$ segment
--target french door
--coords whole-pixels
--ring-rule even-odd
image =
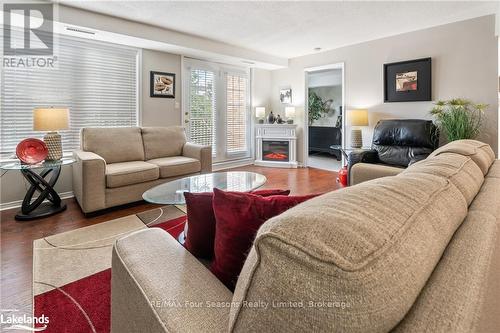
[[[194,60],[186,60],[184,87],[185,94],[184,107],[184,117],[189,141],[200,144],[212,146],[213,162],[219,162],[250,157],[250,121],[249,92],[249,79],[248,70]]]

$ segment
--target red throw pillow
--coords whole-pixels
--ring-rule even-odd
[[[218,277],[230,290],[234,290],[235,285],[259,227],[266,221],[271,218],[278,215],[296,205],[318,195],[318,194],[303,196],[278,196],[262,197],[248,193],[226,192],[220,190],[214,189],[213,207],[216,219],[216,231],[214,249],[214,259],[210,267],[211,272]]]
[[[213,197],[213,193],[194,193],[184,192],[187,209],[188,229],[185,245],[186,249],[196,257],[211,259],[213,256],[216,221],[212,205]],[[257,190],[250,193],[261,196],[282,195],[289,195],[290,191],[286,190],[269,189],[267,190]]]

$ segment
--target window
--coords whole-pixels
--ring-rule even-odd
[[[192,60],[187,60],[186,72],[189,78],[186,88],[186,117],[188,125],[188,132],[189,140],[196,143],[212,146],[213,157],[215,162],[250,157],[250,121],[249,98],[249,76],[247,70],[228,66]]]
[[[46,133],[34,132],[32,128],[32,112],[34,108],[51,106],[58,107],[68,107],[70,111],[70,130],[61,131],[64,150],[73,150],[79,148],[79,132],[82,127],[91,127],[138,126],[137,109],[137,49],[60,35],[58,39],[58,65],[52,69],[32,68],[2,68],[0,138],[0,150],[2,154],[14,152],[18,142],[27,137],[41,138]]]
[[[246,152],[248,148],[247,147],[248,136],[247,129],[248,106],[247,85],[247,78],[241,75],[236,74],[226,74],[226,107],[227,113],[226,117],[227,135],[227,153],[237,153]]]
[[[215,126],[216,120],[216,92],[214,83],[215,75],[213,71],[201,69],[192,69],[190,76],[189,95],[190,117],[189,135],[192,142],[203,145],[212,145],[212,153],[216,155],[216,130]]]

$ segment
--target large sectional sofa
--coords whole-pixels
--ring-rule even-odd
[[[81,150],[75,151],[74,156],[76,162],[73,168],[73,188],[75,196],[83,212],[88,213],[97,211],[107,208],[142,200],[142,194],[147,190],[152,187],[177,178],[195,174],[212,172],[212,155],[210,146],[203,146],[187,142],[184,128],[177,126],[167,127],[84,128],[81,132]]]
[[[166,232],[156,228],[135,232],[115,242],[112,260],[112,332],[434,332],[496,332],[500,326],[500,251],[497,233],[500,214],[500,163],[489,146],[478,141],[464,140],[450,143],[436,150],[426,159],[411,165],[396,176],[384,177],[325,194],[301,204],[266,222],[259,230],[233,294],[203,265]]]

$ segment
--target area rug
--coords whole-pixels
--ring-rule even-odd
[[[173,237],[177,238],[184,228],[185,220],[185,206],[166,206],[160,208],[63,233],[36,240],[33,247],[33,274],[34,316],[40,317],[42,314],[50,319],[44,332],[101,333],[110,331],[111,254],[114,241],[132,232],[151,227],[159,227],[170,233]]]

